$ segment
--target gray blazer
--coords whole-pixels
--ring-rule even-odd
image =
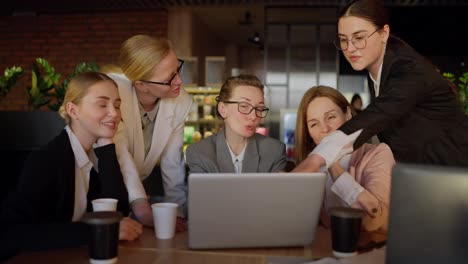
[[[196,143],[189,145],[186,152],[186,161],[190,169],[190,173],[234,173],[235,170],[229,150],[224,134],[224,130],[221,130],[217,133]],[[251,173],[258,172],[276,172],[284,170],[287,162],[287,158],[285,150],[285,144],[275,139],[258,134],[254,134],[248,141],[244,156],[242,167],[242,172],[247,172]]]

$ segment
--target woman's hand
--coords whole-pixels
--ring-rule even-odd
[[[135,201],[131,203],[133,213],[134,213],[139,222],[140,222],[145,226],[152,227],[154,224],[152,210],[148,200],[144,199],[140,199]]]
[[[328,169],[332,177],[334,183],[337,179],[338,179],[340,175],[342,175],[345,171],[341,165],[340,165],[339,161],[332,163],[332,165]]]
[[[143,230],[141,224],[127,217],[125,217],[120,221],[119,234],[119,240],[125,240],[132,241],[136,239],[141,235]]]

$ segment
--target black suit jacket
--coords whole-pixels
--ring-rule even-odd
[[[373,82],[369,80],[369,85],[371,96],[371,103],[366,109],[346,123],[339,129],[348,134],[363,128],[363,131],[354,144],[355,150],[376,134],[382,142],[387,143],[391,148],[397,161],[401,162],[461,166],[468,166],[468,118],[462,111],[459,103],[451,90],[447,80],[441,76],[431,64],[408,45],[398,38],[391,36],[388,42],[384,59],[381,77],[379,96],[375,97]]]
[[[6,197],[0,212],[0,222],[3,229],[0,233],[1,250],[0,259],[23,250],[37,250],[76,246],[86,244],[88,231],[87,227],[84,223],[76,222],[71,222],[74,210],[75,190],[75,158],[67,132],[63,130],[58,136],[38,151],[31,154],[27,160],[15,190]],[[98,158],[99,172],[88,194],[88,204],[92,199],[101,198],[113,198],[118,199],[118,210],[126,215],[129,211],[128,195],[116,156],[114,143],[93,150]]]

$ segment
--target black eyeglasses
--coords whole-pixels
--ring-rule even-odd
[[[176,75],[180,75],[181,72],[184,64],[184,61],[180,59],[178,59],[179,65],[177,69],[177,72],[173,74],[169,81],[167,82],[158,82],[154,81],[140,80],[141,82],[153,84],[166,85],[170,86],[171,84],[172,86],[172,82],[176,76]]]
[[[356,49],[363,49],[366,47],[367,43],[367,39],[369,38],[381,28],[377,28],[376,30],[366,37],[366,36],[357,35],[353,36],[350,40],[345,37],[338,37],[338,38],[334,40],[334,44],[337,49],[342,51],[346,51],[349,47],[349,42],[351,42]]]
[[[255,113],[258,118],[265,118],[267,115],[269,111],[269,108],[265,107],[255,107],[252,105],[246,102],[234,101],[223,101],[224,103],[229,104],[238,104],[238,111],[242,114],[246,115],[250,114],[255,108]]]

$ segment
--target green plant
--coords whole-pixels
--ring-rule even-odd
[[[29,88],[29,103],[35,111],[50,102],[50,91],[56,87],[61,76],[60,74],[56,73],[54,68],[43,58],[36,58],[36,62],[32,64],[31,81],[31,85]]]
[[[18,79],[23,73],[23,69],[20,67],[13,66],[9,68],[5,68],[4,75],[0,77],[0,97],[3,97],[7,95],[11,89],[16,83]]]
[[[465,72],[459,76],[455,76],[455,74],[451,73],[443,73],[443,76],[449,80],[457,87],[458,87],[458,96],[463,109],[466,115],[467,114],[468,116],[468,72]]]
[[[54,68],[50,65],[48,61],[42,58],[36,58],[36,60],[32,67],[31,85],[29,88],[29,102],[35,111],[45,105],[51,110],[57,111],[63,102],[66,90],[69,83],[78,73],[89,71],[98,71],[99,69],[98,65],[93,62],[82,62],[77,65],[72,73],[68,75],[66,79],[61,83],[59,83],[61,75],[57,73]]]

